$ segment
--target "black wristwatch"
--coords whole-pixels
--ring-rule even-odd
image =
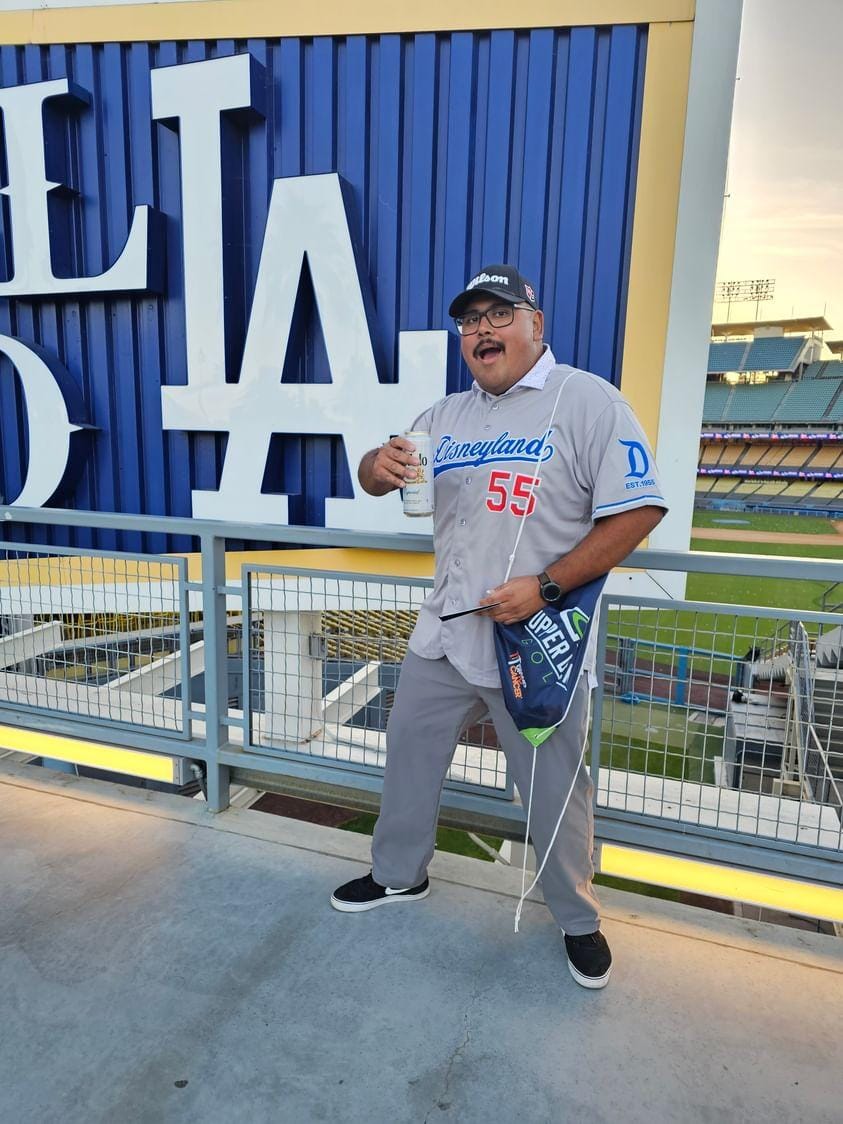
[[[563,595],[562,587],[556,582],[552,580],[546,572],[542,572],[538,577],[541,595],[546,602],[551,603],[558,601]]]

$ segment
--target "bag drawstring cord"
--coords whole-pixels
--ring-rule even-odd
[[[537,746],[533,746],[532,767],[524,848],[524,857],[522,869],[521,895],[515,912],[514,932],[518,933],[524,902],[538,883],[555,842],[575,786],[576,781],[583,763],[589,736],[592,696],[588,688],[585,734],[579,758],[572,777],[571,783],[542,862],[529,888],[525,892],[526,872],[536,762]]]
[[[543,870],[559,830],[571,796],[584,755],[588,737],[588,721],[586,727],[586,736],[572,781],[551,839],[540,868],[531,885],[525,892],[527,857],[534,787],[537,747],[533,746],[532,765],[524,846],[524,856],[522,868],[521,896],[516,910],[514,931],[519,933],[519,924],[524,902],[537,883]],[[532,499],[540,478],[543,456],[549,434],[552,428],[561,396],[565,386],[575,372],[571,370],[561,382],[556,397],[537,458],[535,474],[530,485],[529,497]],[[512,551],[509,557],[506,573],[502,585],[509,580],[526,520],[526,514],[520,521]],[[591,697],[589,692],[589,711],[591,702]]]
[[[535,473],[530,485],[528,504],[533,497],[535,489],[538,485],[540,477],[544,451],[547,444],[548,435],[552,427],[562,392],[567,382],[575,372],[571,370],[561,382],[548,423],[545,428],[545,434],[537,457]],[[508,564],[502,584],[506,583],[510,577],[517,550],[526,520],[526,515],[521,518],[518,528],[513,549],[508,559]]]

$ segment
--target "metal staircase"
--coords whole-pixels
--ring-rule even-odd
[[[813,646],[804,625],[794,621],[765,648],[744,663],[743,682],[731,699],[727,719],[728,762],[732,767],[725,775],[726,782],[734,787],[773,791],[783,795],[802,795],[815,803],[830,804],[843,814],[843,628],[837,627],[821,635]]]

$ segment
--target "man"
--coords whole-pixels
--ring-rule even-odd
[[[567,591],[605,573],[622,561],[661,520],[666,507],[646,439],[629,406],[616,389],[595,375],[558,365],[543,339],[543,318],[532,286],[510,265],[485,266],[449,306],[461,338],[461,353],[475,381],[470,391],[446,396],[413,421],[411,429],[431,432],[433,450],[435,582],[412,634],[387,729],[387,759],[380,816],[373,836],[373,872],[338,888],[330,901],[340,911],[357,912],[385,904],[418,902],[430,893],[426,870],[434,852],[436,821],[442,786],[461,730],[488,710],[519,792],[527,797],[533,752],[505,709],[493,641],[493,621],[510,623],[526,619]],[[576,982],[598,989],[608,983],[612,957],[599,925],[598,903],[592,887],[593,818],[591,777],[580,759],[586,733],[591,672],[582,674],[564,722],[537,751],[531,834],[538,858],[548,857],[541,880],[547,905],[563,932],[569,967]],[[387,494],[415,477],[413,442],[398,436],[362,458],[358,473],[362,487],[373,496]],[[526,519],[510,580],[502,584],[521,519]],[[487,611],[442,622],[439,616],[481,604]],[[547,855],[565,796],[573,784],[567,812]],[[540,481],[533,487],[539,454],[542,460]],[[550,417],[564,379],[554,420]]]

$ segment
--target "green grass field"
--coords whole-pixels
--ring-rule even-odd
[[[727,610],[716,613],[659,609],[657,614],[644,614],[638,619],[635,610],[623,612],[624,628],[616,627],[612,630],[626,636],[634,619],[634,635],[643,640],[673,646],[695,647],[723,653],[725,659],[711,664],[711,670],[721,673],[728,672],[728,660],[775,633],[780,624],[777,620],[766,620],[750,614],[736,615]],[[686,600],[717,602],[727,605],[808,611],[822,610],[822,595],[832,582],[799,579],[759,578],[752,574],[723,574],[689,573],[686,591]],[[737,522],[745,524],[747,531],[768,531],[780,533],[829,534],[834,531],[827,519],[798,516],[761,515],[739,511],[694,511],[694,527],[724,526],[738,531]],[[691,538],[691,550],[717,554],[747,554],[843,561],[843,535],[840,546],[711,540],[707,538]],[[693,661],[699,668],[705,661],[704,657]],[[843,600],[843,589],[832,599]],[[660,658],[666,660],[670,657],[666,649]]]
[[[822,611],[821,599],[823,593],[832,583],[828,581],[762,578],[749,575],[742,576],[690,574],[687,583],[687,598],[691,600],[718,601],[730,604],[753,605],[808,611]],[[792,546],[786,543],[728,542],[692,539],[691,548],[702,552],[721,553],[726,545],[731,553],[767,556],[843,560],[843,544],[836,546],[796,544]],[[843,580],[843,566],[841,566],[841,580]]]
[[[714,782],[713,758],[723,753],[724,727],[708,723],[691,722],[687,709],[648,701],[632,704],[606,695],[602,720],[602,762],[616,769],[709,784]]]
[[[752,530],[782,533],[827,534],[834,533],[834,528],[828,518],[808,516],[795,516],[736,511],[723,511],[695,510],[693,516],[693,526],[698,527],[710,527],[739,530],[742,526]]]
[[[711,665],[713,672],[728,673],[730,653],[740,656],[750,647],[774,635],[781,621],[758,618],[749,612],[743,614],[663,610],[638,617],[634,610],[623,612],[624,627],[612,629],[621,635],[630,635],[631,626],[638,638],[673,647],[690,647],[722,652],[726,658]],[[752,575],[719,575],[690,573],[686,584],[686,600],[752,607],[759,606],[808,612],[823,611],[822,596],[832,583],[828,581],[765,578]],[[707,553],[724,553],[843,561],[843,539],[840,546],[715,540],[692,538],[690,549]],[[695,511],[694,526],[713,526],[712,518],[746,520],[748,529],[773,531],[783,534],[796,531],[804,533],[830,533],[832,529],[827,520],[817,518]],[[842,587],[830,602],[843,601]],[[692,660],[700,668],[706,661],[706,656]],[[666,648],[659,657],[662,661],[670,659]],[[810,633],[817,626],[807,626]]]

